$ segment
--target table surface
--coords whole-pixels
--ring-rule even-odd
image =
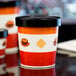
[[[21,75],[19,76],[76,76],[76,58],[74,57],[69,57],[66,55],[57,54],[56,61],[56,67],[52,69],[41,71],[31,70],[27,70],[21,69]],[[24,73],[23,74],[23,72],[24,72]]]
[[[56,63],[56,76],[76,76],[76,57],[68,57],[68,55],[65,55],[57,54]]]
[[[76,57],[69,57],[68,55],[58,54],[57,52],[56,61],[56,67],[51,69],[46,69],[48,70],[44,69],[46,70],[32,70],[21,68],[20,69],[20,76],[76,76]],[[10,76],[15,76],[11,74],[12,75],[7,75]],[[15,70],[14,68],[13,72]],[[18,76],[18,75],[17,74],[17,76]]]

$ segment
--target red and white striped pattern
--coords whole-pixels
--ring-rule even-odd
[[[18,33],[19,39],[19,46],[20,54],[21,66],[22,66],[28,69],[48,69],[54,67],[55,65],[56,51],[57,45],[54,45],[54,42],[58,35],[59,34],[46,34],[48,35],[44,34],[46,35],[41,34],[39,35],[25,34]],[[41,38],[45,43],[43,48],[39,48],[37,44],[37,43]],[[27,39],[29,44],[28,46],[23,46],[21,42],[21,41],[23,38]]]
[[[32,69],[36,70],[43,69],[47,69],[55,67],[56,52],[57,46],[58,31],[58,27],[52,27],[46,28],[48,27],[42,28],[37,27],[39,28],[32,27],[30,28],[31,27],[18,27],[18,31],[19,43],[20,57],[21,62],[21,66],[26,68],[27,69]]]
[[[0,58],[4,56],[5,54],[6,42],[7,42],[6,38],[0,38]]]
[[[0,12],[1,15],[0,15],[0,28],[4,28],[8,30],[8,37],[7,37],[7,47],[6,47],[6,51],[5,52],[6,53],[6,57],[5,56],[6,64],[7,64],[7,71],[8,71],[8,73],[10,73],[11,70],[11,74],[8,74],[13,76],[19,76],[17,71],[16,71],[18,69],[14,68],[14,69],[12,69],[13,67],[18,66],[18,35],[17,35],[17,28],[15,24],[15,17],[17,17],[18,16],[18,12],[15,12],[19,10],[19,8],[13,7],[12,8],[7,7],[7,8],[1,8],[2,11],[4,9],[5,10],[5,13],[4,12]],[[7,1],[7,0],[4,0],[4,1]],[[12,71],[14,74],[12,74]],[[7,11],[7,10],[9,10]],[[8,11],[10,11],[8,12]],[[9,0],[8,1],[9,1]],[[13,1],[13,0],[12,0]],[[10,68],[10,69],[9,69]],[[12,69],[12,70],[11,69]],[[19,70],[18,71],[19,71]],[[14,71],[14,72],[13,72]],[[17,72],[17,73],[16,73]]]
[[[6,43],[7,42],[6,38],[0,38],[0,76],[5,76],[7,72],[6,69],[6,64],[5,59],[5,55]]]
[[[6,49],[6,56],[5,60],[6,58],[7,68],[17,66],[18,64],[18,48],[16,47],[14,48]]]
[[[10,76],[19,76],[19,69],[18,64],[19,66],[18,62],[19,64],[18,53],[18,47],[14,47],[16,48],[10,48],[6,49],[6,57],[5,57],[7,65],[7,71],[9,75]]]
[[[54,67],[55,67],[55,61],[56,55],[56,51],[52,52],[42,53],[36,53],[22,52],[20,50],[20,54],[21,66],[22,66],[28,69],[38,69],[36,70],[41,69],[48,69]]]

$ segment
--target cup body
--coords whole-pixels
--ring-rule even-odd
[[[5,52],[7,40],[7,36],[8,34],[7,30],[3,29],[0,29],[0,76],[6,76],[7,74],[6,66],[5,57]]]
[[[30,28],[22,27],[18,27],[19,43],[20,55],[21,65],[24,66],[25,66],[29,68],[34,68],[32,67],[37,68],[41,68],[41,67],[45,68],[49,68],[55,65],[56,51],[57,45],[58,31],[58,27],[53,27],[47,28],[49,27],[45,28]],[[29,42],[24,42],[27,41]]]
[[[17,74],[16,75],[11,73],[13,73],[13,69],[12,71],[13,67],[15,67],[19,65],[18,62],[18,36],[17,31],[18,33],[17,28],[17,26],[15,26],[15,16],[16,18],[19,14],[19,9],[20,9],[18,5],[18,1],[16,0],[14,0],[10,1],[12,0],[8,0],[6,1],[0,1],[0,24],[1,24],[0,28],[4,28],[8,30],[7,44],[5,54],[6,52],[6,57],[5,58],[7,66],[7,69],[9,76],[11,75],[14,76],[20,76]],[[18,71],[20,70],[18,69],[17,69]],[[17,73],[19,72],[15,72]]]
[[[19,24],[18,28],[18,34],[19,44],[20,58],[21,62],[21,66],[26,68],[27,69],[35,69],[33,70],[42,69],[47,69],[55,67],[56,53],[57,48],[58,32],[58,25],[57,27],[58,23],[57,25],[58,21],[56,24],[56,27],[53,23],[55,22],[54,19],[48,18],[46,17],[45,19],[44,17],[40,18],[41,17],[35,18],[37,17],[33,18],[29,17],[29,20],[27,17],[26,20],[22,21],[24,24],[23,25],[26,23],[27,24],[26,27],[22,26],[19,25],[21,24]],[[19,21],[17,21],[17,22],[17,26],[19,22],[20,23]],[[37,25],[38,26],[33,26],[33,25]],[[52,22],[50,25],[50,21]],[[21,19],[23,20],[25,18]],[[30,25],[32,27],[29,27]],[[16,19],[18,20],[20,19]],[[29,26],[27,26],[28,24]]]
[[[0,57],[3,56],[5,56],[5,52],[6,44],[7,39],[5,38],[0,38]]]

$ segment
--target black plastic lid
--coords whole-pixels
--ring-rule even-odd
[[[61,18],[60,17],[52,16],[23,16],[21,17],[16,17],[16,25],[22,27],[52,27],[61,26]]]
[[[0,38],[3,38],[8,36],[8,31],[5,29],[0,29]]]
[[[19,1],[0,1],[0,7],[10,7],[19,6]]]

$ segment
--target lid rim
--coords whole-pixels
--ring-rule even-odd
[[[48,17],[44,16],[40,17],[41,16],[38,17],[34,16],[30,16],[26,17],[28,16],[25,16],[21,17],[16,17],[16,26],[27,27],[50,27],[61,26],[61,18],[56,16],[46,16]]]
[[[4,38],[8,36],[8,31],[5,29],[0,29],[0,38]]]

